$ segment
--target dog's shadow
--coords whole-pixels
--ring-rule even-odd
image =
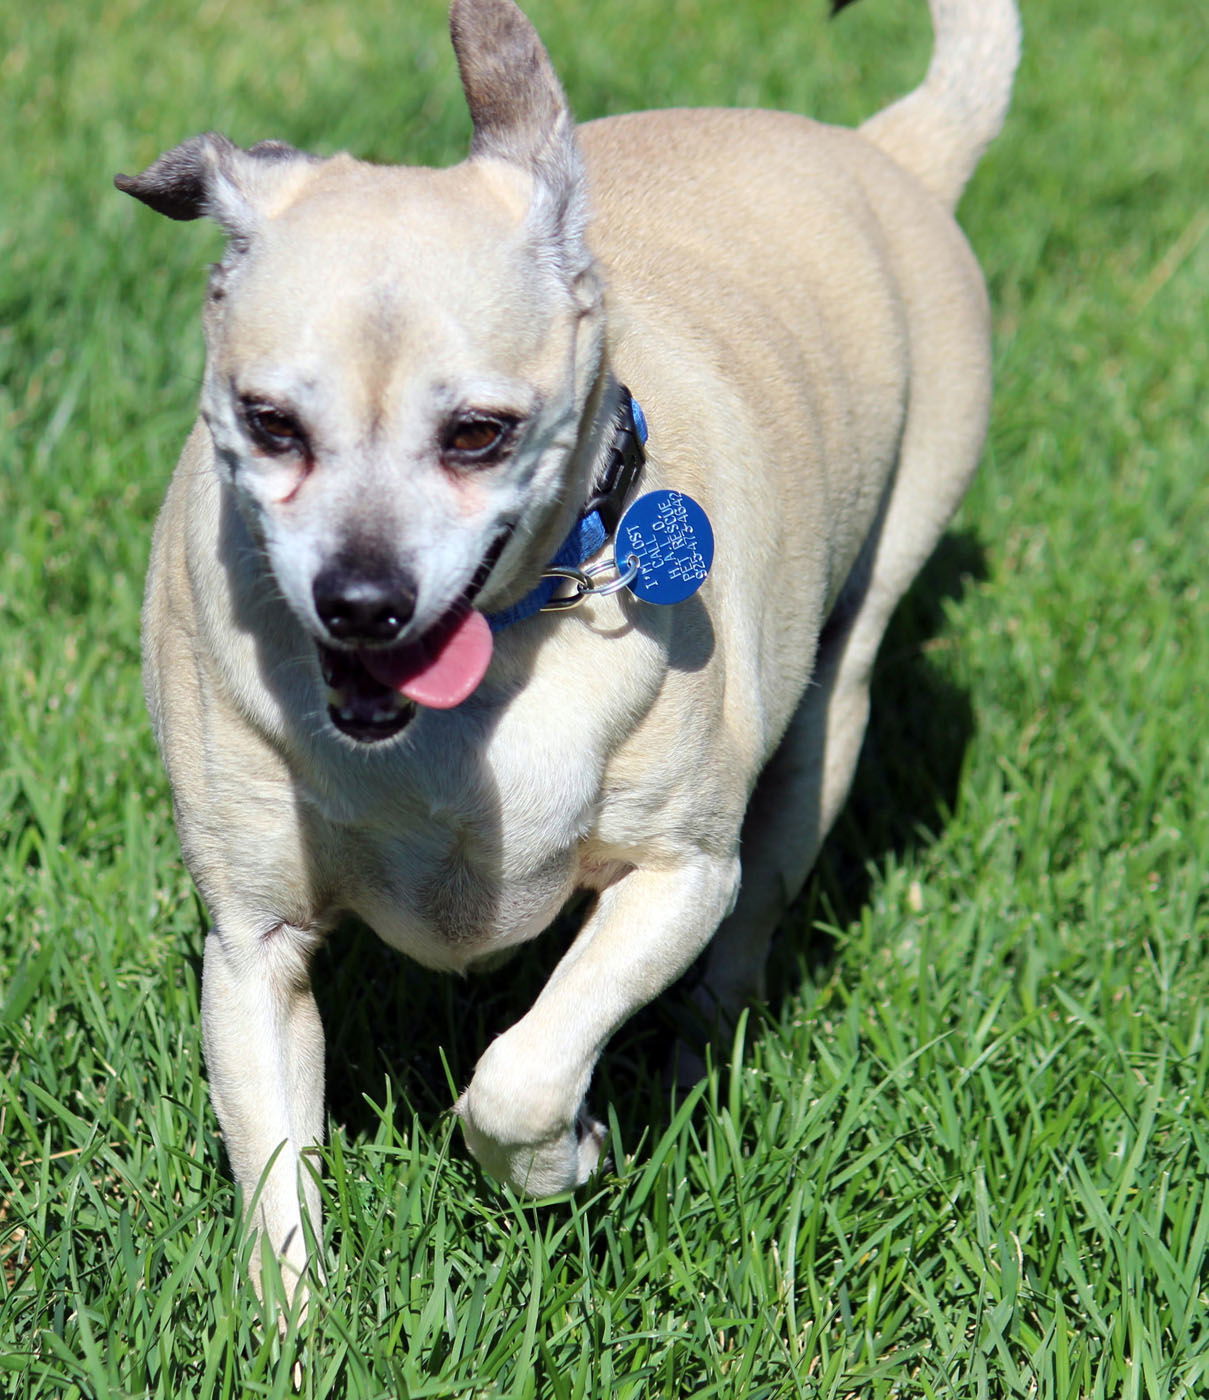
[[[824,976],[832,961],[832,945],[820,923],[842,927],[859,918],[879,866],[932,840],[953,807],[973,720],[969,699],[930,658],[945,645],[945,608],[986,575],[984,547],[971,531],[947,534],[894,615],[875,667],[870,723],[850,797],[801,896],[787,914],[769,965],[769,1004],[773,1011],[799,988],[802,976]],[[336,933],[317,957],[312,978],[327,1037],[327,1094],[329,1111],[353,1139],[375,1133],[389,1076],[401,1129],[413,1110],[434,1123],[471,1077],[476,1060],[490,1040],[519,1018],[533,1002],[582,919],[583,907],[568,909],[552,929],[493,972],[461,980],[426,972],[380,943],[372,932],[354,923]],[[665,1128],[671,1104],[662,1075],[685,1015],[684,989],[675,987],[623,1026],[606,1050],[590,1098],[596,1107],[612,1103],[626,1145]]]

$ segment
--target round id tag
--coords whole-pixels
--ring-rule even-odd
[[[637,559],[638,573],[627,585],[637,597],[649,603],[667,605],[681,602],[699,590],[711,567],[714,550],[713,530],[704,509],[692,498],[675,490],[659,489],[640,496],[625,510],[613,539],[617,567],[624,572],[632,559]]]

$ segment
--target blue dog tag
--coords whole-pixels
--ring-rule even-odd
[[[672,489],[661,489],[641,495],[625,510],[613,540],[618,568],[624,572],[632,556],[638,559],[638,573],[627,585],[636,596],[649,603],[666,605],[678,603],[693,595],[702,585],[711,567],[714,550],[713,531],[704,509],[692,498]]]

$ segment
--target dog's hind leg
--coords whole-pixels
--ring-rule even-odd
[[[964,293],[964,315],[952,315],[952,302],[942,297],[922,311],[914,350],[911,400],[896,471],[879,519],[822,635],[812,680],[782,741],[757,783],[743,831],[741,889],[738,904],[712,941],[697,1001],[709,1016],[732,1020],[743,1005],[764,995],[763,971],[770,939],[787,904],[798,894],[848,793],[864,737],[869,710],[869,686],[874,661],[891,614],[936,545],[961,500],[979,461],[986,430],[990,382],[987,312],[980,277],[971,260],[956,286]]]
[[[203,1035],[212,1096],[235,1177],[243,1193],[248,1224],[279,1256],[286,1295],[292,1298],[308,1259],[301,1212],[305,1209],[316,1230],[320,1217],[318,1189],[302,1154],[323,1139],[324,1035],[311,989],[308,966],[316,941],[313,934],[281,924],[254,928],[226,918],[206,937],[202,1002]],[[251,1257],[251,1275],[259,1290],[260,1238]]]

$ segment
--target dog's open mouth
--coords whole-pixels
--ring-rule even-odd
[[[396,736],[412,719],[417,705],[445,710],[461,704],[477,687],[488,669],[493,651],[493,637],[487,619],[471,606],[494,566],[512,529],[511,523],[498,536],[461,598],[421,638],[388,647],[337,648],[318,642],[321,670],[328,688],[328,714],[336,729],[362,743],[378,742]]]
[[[329,689],[329,717],[340,731],[361,742],[376,742],[396,735],[413,717],[416,705],[448,710],[463,702],[479,685],[490,662],[494,642],[486,619],[462,600],[419,640],[390,647],[341,650],[319,643],[321,668]]]
[[[319,642],[318,649],[322,674],[327,685],[328,715],[332,723],[340,732],[360,742],[371,743],[391,738],[403,729],[415,713],[414,702],[375,679],[365,668],[356,652],[339,650]]]

